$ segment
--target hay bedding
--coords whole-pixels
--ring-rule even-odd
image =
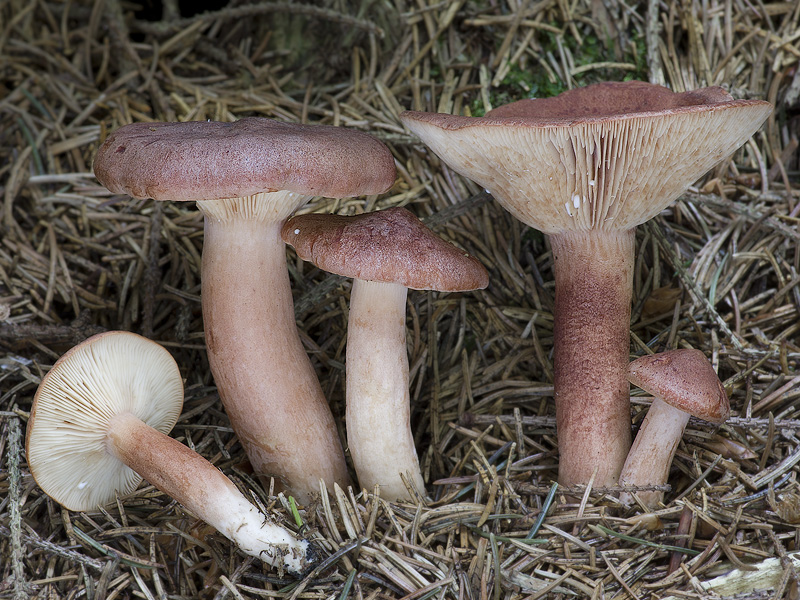
[[[231,3],[217,13],[177,19],[178,6],[166,1],[163,20],[147,21],[134,4],[7,0],[0,5],[0,468],[0,598],[536,598],[701,598],[716,593],[744,598],[799,597],[793,553],[800,549],[798,338],[800,299],[798,153],[800,2],[624,2],[614,1],[437,2]],[[288,500],[256,485],[217,398],[205,358],[199,298],[202,218],[191,206],[161,205],[110,195],[90,174],[93,152],[109,131],[130,121],[232,119],[250,115],[354,127],[369,131],[390,145],[400,165],[397,185],[384,197],[313,201],[306,209],[350,214],[400,204],[411,208],[439,233],[477,255],[491,271],[488,290],[466,294],[411,293],[408,320],[415,432],[432,503],[387,503],[364,491],[334,489],[301,511],[304,530],[322,545],[330,559],[299,584],[262,568],[148,485],[98,512],[69,514],[35,487],[24,462],[24,426],[40,377],[66,348],[103,329],[143,332],[172,351],[186,378],[187,404],[173,436],[196,449],[257,497],[266,509],[294,527]],[[665,82],[677,90],[722,83],[737,97],[767,98],[778,110],[751,142],[650,224],[638,229],[631,355],[677,347],[699,347],[710,357],[730,393],[734,417],[719,429],[692,420],[677,453],[662,511],[621,510],[607,489],[576,490],[580,503],[551,487],[558,463],[552,400],[552,262],[544,236],[519,224],[472,184],[449,171],[401,128],[396,116],[403,108],[476,114],[508,100],[600,80],[630,77]],[[335,414],[343,415],[344,339],[349,283],[304,265],[289,253],[299,324]],[[640,423],[650,399],[633,396],[633,424]],[[715,577],[733,570],[742,587],[722,587]]]

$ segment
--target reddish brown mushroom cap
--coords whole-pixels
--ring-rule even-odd
[[[246,197],[260,192],[285,190],[308,196],[344,197],[383,193],[393,184],[396,175],[393,157],[385,145],[367,133],[331,126],[288,123],[263,118],[251,117],[232,122],[135,123],[121,127],[109,136],[99,149],[93,165],[98,180],[112,192],[159,200],[201,200]]]
[[[562,119],[572,123],[583,121],[628,115],[644,116],[648,114],[663,114],[667,112],[679,112],[684,109],[695,110],[699,107],[731,102],[733,98],[723,88],[716,86],[680,93],[676,93],[665,87],[640,81],[623,82],[603,82],[566,91],[554,97],[537,99],[525,99],[495,108],[487,113],[486,117],[536,119],[543,125],[550,121],[557,125]]]
[[[724,422],[730,414],[729,400],[723,386],[708,360],[701,351],[694,349],[680,349],[641,357],[630,363],[628,377],[630,382],[681,411],[710,422],[719,423]]]
[[[425,227],[417,217],[405,208],[392,208],[381,211],[353,216],[308,214],[292,217],[283,225],[282,240],[295,247],[299,257],[329,272],[362,280],[396,283],[408,288],[453,292],[481,289],[488,285],[488,273],[480,262],[462,250],[444,240]]]

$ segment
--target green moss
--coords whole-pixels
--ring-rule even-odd
[[[578,44],[573,36],[543,30],[539,35],[538,40],[542,49],[540,56],[542,61],[546,61],[548,54],[559,57],[559,38],[562,47],[570,51],[576,67],[605,62],[626,62],[636,66],[635,70],[629,71],[614,68],[592,69],[572,76],[573,83],[579,87],[602,81],[647,80],[645,39],[642,35],[635,35],[624,50],[620,60],[615,57],[614,43],[611,38],[599,39],[596,35],[588,34],[583,36],[582,43]],[[517,64],[510,65],[507,74],[499,85],[490,89],[489,97],[492,107],[500,106],[517,100],[528,98],[542,98],[555,96],[569,89],[567,82],[551,74],[537,63],[533,62],[523,69]],[[479,94],[469,105],[474,116],[481,116],[486,112]]]
[[[528,243],[535,246],[540,245],[544,242],[544,234],[540,231],[530,227],[526,229],[522,235],[522,241]]]

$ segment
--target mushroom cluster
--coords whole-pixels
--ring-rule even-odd
[[[602,83],[574,89],[552,98],[518,101],[492,110],[481,118],[409,111],[400,115],[402,122],[455,171],[479,183],[519,220],[549,235],[555,274],[554,341],[554,381],[559,452],[559,482],[565,485],[586,484],[593,478],[595,486],[616,485],[630,445],[631,427],[627,374],[635,227],[656,215],[686,190],[688,186],[740,146],[757,130],[773,109],[767,101],[734,99],[718,86],[678,94],[658,85],[632,81],[621,83]]]
[[[385,192],[395,180],[394,160],[386,146],[368,134],[331,126],[284,123],[264,118],[247,118],[234,122],[137,123],[121,127],[109,136],[99,149],[93,166],[98,180],[111,191],[154,200],[195,201],[205,217],[201,296],[208,358],[223,405],[256,473],[263,478],[272,478],[305,503],[319,488],[319,480],[344,486],[350,481],[337,429],[317,377],[297,332],[291,288],[280,230],[287,217],[314,196],[345,197]]]
[[[397,177],[390,149],[368,134],[331,126],[290,124],[262,118],[246,118],[236,122],[139,123],[118,128],[100,147],[93,167],[99,181],[113,192],[166,201],[195,201],[204,216],[202,307],[209,364],[226,411],[258,477],[271,478],[303,502],[311,501],[321,482],[346,486],[350,481],[342,445],[327,401],[297,331],[284,243],[294,245],[299,256],[329,271],[354,278],[348,324],[346,377],[348,446],[361,487],[379,486],[386,499],[414,499],[425,490],[410,424],[405,309],[408,288],[454,292],[486,287],[489,275],[478,261],[431,233],[407,210],[397,208],[356,216],[291,215],[313,196],[337,198],[384,193]],[[668,353],[628,369],[630,313],[635,227],[659,213],[695,180],[746,141],[769,115],[772,105],[756,100],[734,100],[719,87],[680,93],[642,82],[594,84],[553,98],[515,102],[478,118],[405,111],[401,121],[456,171],[477,181],[517,218],[549,235],[556,281],[554,316],[554,381],[562,484],[614,485],[620,481],[639,486],[636,472],[649,468],[655,442],[647,442],[673,392],[656,386],[654,404],[630,455],[629,380],[649,390],[648,370],[702,374],[716,412],[697,413],[717,422],[727,416],[727,397],[696,355]],[[301,573],[315,560],[309,544],[267,521],[217,469],[167,435],[182,408],[182,386],[176,369],[160,346],[132,334],[113,332],[86,341],[66,354],[45,377],[35,399],[27,439],[31,471],[42,488],[69,508],[82,511],[134,490],[143,477],[224,533],[245,551],[273,565]],[[688,417],[679,416],[673,429],[673,450]],[[99,482],[79,468],[91,461]],[[646,506],[659,502],[658,495],[638,497]],[[63,435],[48,433],[53,423]]]

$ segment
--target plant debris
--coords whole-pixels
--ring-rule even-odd
[[[208,14],[181,14],[178,3],[68,2],[10,0],[0,5],[0,555],[0,598],[390,598],[415,599],[619,598],[798,597],[800,399],[800,155],[800,2],[682,2],[560,1],[354,2],[349,1],[232,3]],[[386,502],[369,490],[331,488],[306,507],[256,483],[217,396],[205,354],[200,298],[202,217],[191,203],[161,205],[108,193],[90,173],[95,148],[118,126],[137,121],[236,120],[249,115],[367,130],[390,146],[400,173],[394,188],[380,197],[313,200],[303,211],[354,214],[397,205],[409,208],[431,228],[482,261],[491,274],[487,290],[455,294],[412,292],[408,304],[413,429],[430,498],[413,503]],[[553,259],[545,236],[515,220],[472,183],[450,171],[400,124],[397,114],[406,109],[477,115],[514,99],[552,95],[597,80],[647,79],[678,91],[721,84],[736,98],[766,98],[777,107],[761,132],[638,233],[630,357],[675,348],[699,348],[711,360],[730,397],[733,417],[719,427],[691,419],[673,464],[662,509],[622,508],[613,489],[554,487],[558,456],[552,393]],[[325,560],[300,582],[266,569],[149,484],[95,512],[64,511],[36,486],[25,463],[24,430],[36,386],[55,360],[72,345],[101,330],[131,330],[162,343],[176,358],[186,382],[185,410],[172,434],[228,474],[274,518],[316,540]],[[336,417],[344,416],[344,360],[349,281],[320,272],[287,251],[302,336]],[[651,400],[633,388],[632,421],[638,428]],[[719,579],[734,570],[747,575],[736,589]]]

